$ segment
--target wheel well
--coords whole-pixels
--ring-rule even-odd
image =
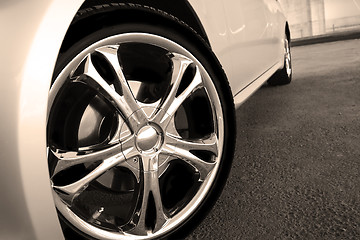
[[[288,40],[290,44],[291,40],[291,35],[289,25],[287,21],[285,27],[285,32]]]
[[[129,20],[136,21],[146,20],[147,21],[155,21],[160,16],[151,16],[154,11],[145,12],[143,7],[138,10],[134,10],[136,6],[145,6],[152,10],[156,9],[157,11],[161,12],[163,16],[168,15],[176,18],[183,22],[201,36],[204,41],[210,46],[210,44],[205,31],[198,17],[190,4],[187,0],[175,0],[171,1],[167,0],[158,0],[154,1],[146,0],[97,0],[86,0],[77,12],[65,37],[60,52],[65,51],[71,44],[79,39],[83,36],[92,31],[100,29],[104,27],[112,26]]]

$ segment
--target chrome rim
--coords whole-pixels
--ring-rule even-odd
[[[291,54],[290,47],[288,39],[286,39],[284,40],[285,52],[285,64],[287,76],[290,78],[292,74],[291,58]]]
[[[50,175],[56,207],[69,222],[84,233],[99,239],[153,239],[164,235],[175,229],[193,214],[203,202],[213,185],[218,172],[223,149],[224,137],[223,113],[217,91],[209,75],[199,61],[187,50],[173,41],[156,35],[141,33],[127,33],[109,37],[97,42],[82,51],[66,66],[55,80],[50,90],[48,118],[48,158]]]

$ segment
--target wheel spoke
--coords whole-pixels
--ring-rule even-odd
[[[85,153],[72,151],[65,151],[58,149],[54,150],[50,149],[51,153],[57,158],[57,161],[52,177],[54,176],[61,171],[65,170],[73,166],[86,163],[94,163],[94,162],[110,158],[110,157],[118,154],[121,150],[121,146],[120,144],[116,144],[112,146],[101,150],[89,153]]]
[[[206,138],[194,141],[192,140],[186,140],[167,134],[165,139],[165,143],[174,147],[189,151],[194,150],[207,151],[213,153],[216,157],[218,154],[218,140],[216,134],[212,134],[208,137]]]
[[[161,165],[160,167],[159,165],[158,172],[158,176],[161,177],[167,170],[169,166],[170,162],[174,160],[174,158],[167,158]]]
[[[77,181],[73,183],[63,186],[53,186],[54,189],[58,191],[58,193],[62,195],[64,200],[66,200],[67,203],[71,205],[74,199],[75,198],[83,191],[88,187],[89,183],[97,178],[113,167],[120,164],[125,161],[125,159],[124,155],[120,154],[117,155],[109,158],[105,160],[97,167],[92,171],[84,177]]]
[[[122,153],[127,161],[122,162],[119,166],[124,167],[131,171],[136,178],[136,179],[139,184],[140,178],[140,166],[141,162],[139,160],[139,153],[135,147],[134,136],[131,136],[130,138],[123,142],[122,143],[121,148],[122,146]],[[136,160],[136,161],[133,160],[137,159]]]
[[[118,55],[118,51],[119,45],[114,45],[112,46],[108,46],[97,49],[96,51],[104,56],[110,64],[116,74],[117,78],[114,82],[114,87],[120,94],[126,102],[127,108],[131,109],[135,116],[138,122],[143,122],[147,119],[145,114],[139,105],[125,77],[119,62]]]
[[[130,102],[135,102],[135,104],[128,105],[128,99],[125,99],[125,97],[120,95],[114,88],[109,85],[107,81],[103,78],[97,70],[94,65],[92,54],[88,54],[86,58],[84,59],[84,63],[78,66],[84,66],[82,70],[78,68],[71,77],[72,77],[74,82],[81,82],[94,89],[99,93],[115,107],[121,114],[124,120],[134,132],[137,130],[141,120],[135,118],[134,112],[141,112],[135,100],[131,101],[132,97],[128,97],[130,100]],[[79,74],[79,70],[81,73]]]
[[[135,157],[138,153],[135,149],[133,142],[134,137],[132,136],[122,143],[101,151],[96,152],[86,155],[70,156],[73,153],[67,153],[69,156],[59,156],[59,153],[54,153],[59,159],[54,172],[53,176],[60,171],[79,164],[84,163],[91,163],[99,160],[103,160],[101,164],[84,177],[77,181],[73,183],[63,186],[59,186],[53,185],[54,189],[58,190],[60,194],[63,194],[65,199],[66,199],[71,203],[75,197],[85,190],[90,182],[94,180],[113,167],[118,166],[122,166],[126,167],[133,172],[135,176],[139,179],[139,174],[126,164],[125,160]]]
[[[117,115],[118,123],[117,127],[113,136],[110,140],[108,144],[114,144],[118,142],[122,139],[123,139],[124,136],[127,136],[128,135],[124,135],[126,134],[130,134],[131,133],[128,129],[127,132],[124,131],[126,131],[127,130],[123,130],[123,132],[125,132],[125,133],[122,137],[121,134],[122,136],[122,124],[124,123],[120,115]]]
[[[212,170],[216,164],[215,162],[207,162],[190,152],[190,149],[195,148],[196,144],[190,143],[186,143],[182,141],[177,144],[172,145],[170,144],[166,144],[163,148],[163,154],[167,154],[178,158],[189,164],[195,168],[200,174],[200,180],[203,181],[205,180],[207,176]],[[201,150],[206,149],[207,152],[208,151],[214,148],[210,143],[208,146],[206,146]],[[195,150],[198,150],[203,147],[197,146],[199,147]]]
[[[135,214],[134,213],[133,222],[136,226],[131,231],[132,234],[142,235],[153,232],[154,233],[161,229],[164,224],[169,220],[164,210],[162,202],[159,184],[159,178],[158,171],[156,170],[154,171],[147,171],[143,172],[143,185],[142,194],[139,194],[138,203],[140,206]],[[149,200],[152,195],[155,205],[156,213],[154,217],[153,225],[153,229],[151,229],[147,226],[146,221],[149,207],[154,207],[149,205]],[[157,162],[157,156],[151,158],[146,158],[142,160],[144,166],[150,163],[152,167],[156,168]]]
[[[173,116],[178,109],[185,100],[202,85],[202,80],[200,72],[198,66],[196,66],[196,72],[194,77],[192,81],[186,89],[171,103],[167,112],[169,116]]]
[[[211,170],[214,164],[206,162],[192,154],[190,151],[194,150],[201,151],[205,151],[210,152],[216,156],[218,155],[218,140],[216,134],[212,134],[208,137],[200,140],[195,141],[185,140],[175,136],[168,134],[165,137],[165,142],[166,146],[164,149],[163,153],[174,156],[178,157],[184,160],[190,164],[198,170],[202,175],[202,180],[204,180],[206,176]],[[170,162],[175,159],[169,158],[159,167],[159,175],[161,176],[166,170]]]
[[[133,149],[134,143],[134,136],[132,135],[125,140],[121,144],[117,143],[107,148],[88,153],[84,152],[66,151],[58,149],[53,149],[49,148],[52,154],[58,159],[51,177],[55,176],[56,174],[73,166],[86,163],[92,163],[110,158],[110,157],[118,155],[122,151],[130,149]],[[130,159],[130,152],[132,155],[134,151],[127,151]]]
[[[129,164],[128,161],[128,160],[123,162],[116,166],[121,167],[122,167],[127,169],[132,172],[132,173],[136,179],[136,182],[139,183],[140,183],[140,177],[141,173],[138,167],[134,167]]]
[[[172,75],[170,86],[170,90],[161,103],[160,103],[158,108],[163,110],[156,112],[154,119],[154,121],[159,123],[160,124],[167,121],[167,115],[166,113],[170,107],[176,99],[176,95],[185,72],[187,68],[192,62],[191,60],[181,55],[174,53],[171,59],[173,64]]]

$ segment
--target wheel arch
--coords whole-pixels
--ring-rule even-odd
[[[140,21],[145,19],[149,21],[157,21],[151,19],[152,10],[156,10],[162,13],[162,17],[167,16],[171,18],[175,17],[193,30],[210,46],[210,44],[206,32],[193,8],[187,0],[178,0],[174,1],[162,0],[153,1],[145,0],[133,0],[129,1],[121,0],[86,0],[82,5],[76,14],[65,36],[60,52],[64,51],[70,46],[72,42],[76,41],[89,32],[94,31],[94,29],[100,29],[103,27],[112,26],[130,20]],[[150,10],[145,12],[143,7],[136,10],[136,6],[144,6]]]
[[[287,38],[289,42],[290,44],[291,42],[291,34],[289,25],[287,21],[286,20],[285,27],[285,31]]]

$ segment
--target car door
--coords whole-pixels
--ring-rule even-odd
[[[248,85],[276,63],[276,44],[278,40],[275,38],[274,29],[274,18],[272,14],[271,1],[275,2],[275,0],[223,0],[225,12],[227,17],[229,31],[228,31],[231,44],[231,53],[233,68],[233,72],[232,81],[236,81],[237,83],[231,85],[237,88],[232,90],[238,92],[239,91]]]

